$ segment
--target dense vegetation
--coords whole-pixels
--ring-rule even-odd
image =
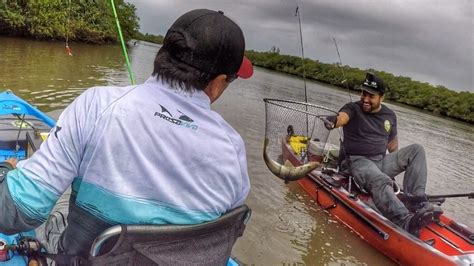
[[[139,32],[134,35],[134,39],[141,40],[149,42],[158,44],[162,44],[163,42],[164,37],[161,35],[155,36],[157,35],[149,34],[147,33],[143,34]]]
[[[116,42],[118,38],[115,22],[110,2],[105,0],[60,0],[36,1],[26,0],[13,0],[9,1],[0,1],[0,34],[34,37],[40,39],[50,39],[79,41],[93,43]],[[390,88],[386,94],[386,99],[416,107],[438,114],[469,122],[474,124],[474,94],[467,92],[454,92],[442,86],[433,86],[429,84],[412,80],[407,77],[397,76],[381,71],[370,70],[380,75],[386,82]],[[364,79],[365,71],[357,68],[335,64],[328,64],[306,58],[305,66],[307,78],[354,90],[358,90],[358,85]],[[247,51],[247,55],[255,65],[277,71],[299,76],[303,75],[302,59],[298,57],[285,55],[281,55],[278,48],[274,47],[268,52]],[[122,0],[115,0],[115,3],[123,34],[125,39],[136,39],[161,44],[164,36],[159,35],[143,34],[138,31],[139,27],[135,6]],[[345,71],[346,82],[342,84],[341,66]]]
[[[102,0],[55,0],[41,1],[19,0],[0,1],[0,34],[20,36],[27,36],[39,39],[54,39],[63,40],[67,38],[70,40],[93,43],[116,42],[118,38],[115,21],[112,10],[110,1]],[[124,37],[124,38],[129,39],[134,37],[138,31],[139,27],[135,6],[122,0],[115,0],[115,4]]]
[[[388,85],[389,89],[386,93],[385,98],[392,101],[402,103],[435,113],[472,123],[474,123],[474,93],[466,92],[458,92],[452,91],[442,86],[434,86],[423,82],[415,81],[408,77],[398,76],[382,71],[370,70],[383,78]],[[309,59],[304,59],[306,78],[342,87],[357,91],[359,85],[365,77],[366,70],[335,64],[329,64],[323,63]],[[273,48],[268,52],[247,51],[246,54],[254,65],[273,70],[303,77],[302,59],[299,57],[279,54],[278,48]],[[342,66],[347,80],[342,84],[343,78],[341,68]]]

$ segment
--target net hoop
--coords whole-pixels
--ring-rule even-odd
[[[337,115],[337,112],[331,109],[311,103],[294,101],[289,100],[285,100],[269,98],[265,98],[262,100],[266,103],[274,105],[291,110],[302,113],[317,117],[326,117],[332,115]],[[332,113],[333,114],[325,115],[317,115],[311,112],[303,110],[301,110],[285,105],[281,103],[286,103],[295,104],[321,109]]]

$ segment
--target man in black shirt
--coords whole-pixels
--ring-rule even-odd
[[[366,78],[362,85],[361,101],[351,102],[343,106],[337,115],[328,119],[331,123],[325,124],[328,129],[344,126],[343,130],[344,136],[343,149],[356,182],[370,193],[376,206],[382,213],[386,217],[396,224],[407,230],[414,235],[418,235],[419,229],[433,220],[434,210],[431,204],[420,204],[420,208],[413,213],[408,210],[395,194],[393,189],[394,177],[405,170],[403,188],[405,193],[409,193],[415,196],[425,196],[425,190],[427,178],[427,170],[425,154],[423,147],[417,144],[413,144],[398,150],[397,129],[397,121],[395,113],[386,106],[381,104],[384,98],[385,86],[383,80],[372,73],[367,73]],[[385,154],[388,149],[389,154]]]

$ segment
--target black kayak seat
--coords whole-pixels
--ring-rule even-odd
[[[251,210],[248,206],[243,205],[228,212],[216,220],[194,225],[117,225],[106,230],[96,238],[92,245],[88,261],[83,264],[94,265],[226,265],[231,254],[232,248],[238,238],[243,235],[247,223],[251,215]]]

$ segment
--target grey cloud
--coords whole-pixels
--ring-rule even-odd
[[[474,14],[472,1],[466,0],[397,0],[385,0],[381,1],[367,0],[320,0],[316,1],[298,1],[302,16],[304,45],[306,57],[329,63],[338,61],[332,38],[336,38],[340,47],[343,63],[360,68],[373,68],[411,77],[417,80],[431,83],[435,85],[440,84],[456,90],[468,90],[474,93],[473,78],[473,26]],[[238,0],[228,1],[206,0],[179,1],[165,0],[156,1],[150,0],[136,0],[131,2],[137,6],[142,31],[157,34],[165,34],[167,29],[178,16],[187,11],[197,8],[206,8],[223,11],[241,26],[246,36],[247,48],[262,51],[268,50],[274,45],[279,47],[282,53],[300,56],[298,23],[295,13],[296,1],[279,0]]]

